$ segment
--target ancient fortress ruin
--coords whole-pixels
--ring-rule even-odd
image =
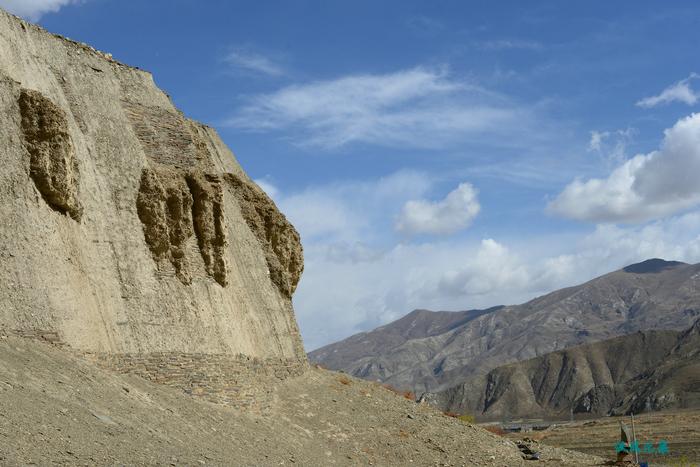
[[[124,65],[87,46],[52,34],[0,10],[0,220],[0,331],[49,341],[119,371],[131,372],[217,400],[238,404],[257,404],[255,387],[262,381],[303,373],[308,365],[290,301],[304,267],[299,235],[259,187],[247,176],[213,129],[184,117],[147,72]]]

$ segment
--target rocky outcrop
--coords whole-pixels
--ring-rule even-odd
[[[180,170],[162,167],[157,169],[147,168],[143,170],[137,201],[137,212],[142,223],[146,242],[156,263],[167,260],[174,268],[177,276],[183,284],[192,283],[192,271],[190,265],[193,261],[188,259],[187,244],[195,233],[200,252],[207,273],[223,287],[227,285],[227,265],[226,250],[228,246],[228,240],[223,193],[220,177],[196,172],[185,173]]]
[[[30,156],[30,174],[38,190],[49,205],[54,209],[79,221],[82,214],[82,208],[77,198],[78,170],[65,113],[49,99],[37,91],[22,89],[18,100],[21,117],[21,126],[26,148]]]
[[[167,259],[175,269],[177,277],[185,284],[190,284],[192,280],[191,274],[186,255],[186,249],[187,241],[193,236],[192,213],[193,200],[188,187],[183,177],[174,172],[162,168],[160,172],[152,169],[143,169],[137,201],[137,211],[143,225],[145,239],[156,262]]]
[[[700,407],[700,319],[694,325],[680,334],[676,346],[663,358],[659,364],[650,367],[626,384],[621,402],[615,406],[611,413],[636,413],[647,411],[696,408]]]
[[[613,386],[607,384],[603,384],[592,388],[577,400],[573,409],[574,413],[585,413],[600,416],[607,415],[614,408],[616,403],[620,396]]]
[[[120,63],[90,47],[51,34],[0,10],[0,152],[4,156],[0,177],[0,295],[0,332],[24,336],[49,336],[51,342],[102,361],[147,361],[156,368],[169,368],[169,356],[204,361],[241,361],[274,362],[295,375],[306,368],[306,358],[290,300],[304,265],[299,235],[274,205],[248,177],[212,128],[187,119],[155,85],[149,73]],[[246,365],[229,364],[237,381],[247,378]],[[171,374],[161,376],[180,381]]]
[[[207,273],[223,286],[227,286],[227,261],[225,253],[228,245],[221,177],[194,173],[188,175],[187,181],[193,200],[193,213],[194,229],[197,236],[200,252],[206,267]]]
[[[290,298],[295,290],[303,271],[303,258],[300,237],[294,228],[276,208],[271,199],[257,186],[248,182],[243,178],[234,174],[226,174],[226,180],[232,188],[240,207],[242,215],[264,249],[270,273],[270,277],[282,294]]]

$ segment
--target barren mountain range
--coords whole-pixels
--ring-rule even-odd
[[[534,416],[568,418],[570,412],[596,415],[696,407],[700,405],[700,319],[687,331],[643,331],[594,343],[569,348],[524,361],[498,367],[485,375],[475,376],[456,386],[435,394],[426,394],[423,399],[445,410],[453,412],[474,414],[481,419],[497,419]]]
[[[689,328],[700,315],[700,266],[658,259],[651,259],[602,276],[580,285],[559,290],[519,305],[458,312],[435,312],[417,310],[396,321],[366,333],[361,333],[311,352],[310,359],[328,368],[342,370],[359,377],[382,381],[398,388],[417,392],[439,392],[505,364],[528,359],[566,348],[634,333],[641,330],[683,330]]]

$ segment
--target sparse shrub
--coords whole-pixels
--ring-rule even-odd
[[[475,423],[475,418],[473,415],[469,414],[463,414],[458,417],[458,419],[461,421],[465,423],[471,424]]]
[[[503,430],[500,426],[496,425],[491,425],[487,426],[482,427],[488,431],[494,434],[501,436],[503,436],[507,434],[507,432]]]
[[[399,390],[388,384],[385,384],[381,386],[387,390],[397,395],[406,398],[404,399],[415,401],[416,399],[416,394],[410,391],[403,391]]]
[[[458,419],[459,420],[464,423],[468,423],[471,424],[475,423],[475,418],[473,415],[469,414],[460,414],[462,415],[449,411],[445,412],[443,412],[444,415],[449,417]]]

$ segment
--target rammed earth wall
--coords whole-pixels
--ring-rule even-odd
[[[214,129],[188,119],[155,84],[150,73],[118,63],[110,55],[49,33],[0,9],[0,220],[0,328],[55,343],[77,352],[101,355],[117,369],[134,371],[155,380],[205,391],[215,383],[229,393],[241,393],[240,378],[224,382],[224,375],[282,375],[287,367],[303,368],[306,357],[290,300],[303,271],[303,252],[298,233],[270,199],[245,173]],[[272,365],[269,373],[253,361]],[[302,362],[299,367],[274,362]],[[207,382],[194,373],[207,373]]]
[[[118,63],[109,55],[50,33],[0,10],[0,220],[0,333],[14,334],[58,346],[116,372],[134,374],[214,402],[265,410],[273,383],[304,372],[308,364],[290,300],[303,270],[303,253],[299,235],[267,195],[245,173],[213,128],[187,119],[155,85],[150,73]]]

